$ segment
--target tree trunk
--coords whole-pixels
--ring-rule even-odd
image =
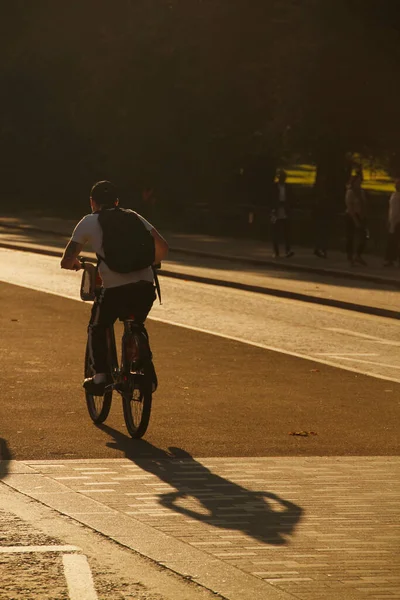
[[[321,192],[318,196],[324,198],[324,201],[329,203],[329,208],[336,213],[344,212],[344,201],[346,185],[351,175],[352,163],[348,158],[345,151],[341,149],[332,148],[328,151],[320,152],[317,159],[317,170],[315,186],[316,190]]]

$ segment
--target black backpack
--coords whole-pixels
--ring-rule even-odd
[[[103,243],[104,257],[97,256],[99,261],[103,261],[111,270],[121,273],[128,273],[134,271],[140,270],[153,265],[155,258],[155,244],[154,239],[137,214],[132,211],[117,207],[109,209],[102,209],[98,214],[99,223],[102,229],[103,235]]]

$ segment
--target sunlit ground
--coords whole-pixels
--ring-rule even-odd
[[[379,193],[391,193],[394,189],[393,179],[389,177],[385,171],[380,169],[373,170],[368,167],[364,168],[364,178],[363,187],[368,190]],[[314,183],[316,170],[313,165],[300,164],[287,169],[288,177],[288,183],[305,186],[312,186]]]

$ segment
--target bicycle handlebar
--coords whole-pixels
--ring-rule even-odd
[[[91,260],[87,261],[84,257],[79,256],[78,259],[81,265],[81,268],[84,269],[85,267],[85,263],[88,262],[91,264],[93,264]],[[155,264],[152,265],[152,268],[156,270],[157,270],[161,269],[162,265],[160,261],[159,263]],[[80,270],[78,269],[73,269],[76,270]]]

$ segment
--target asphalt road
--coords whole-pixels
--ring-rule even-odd
[[[0,250],[0,459],[27,460],[28,464],[1,462],[0,477],[7,476],[6,483],[31,498],[25,507],[19,507],[23,495],[1,495],[5,536],[16,535],[21,541],[21,529],[15,515],[30,523],[46,524],[48,534],[79,546],[88,558],[98,590],[120,590],[123,577],[146,599],[147,590],[158,590],[164,598],[194,598],[183,586],[189,577],[229,598],[281,597],[283,593],[301,598],[376,597],[397,592],[398,555],[396,544],[396,459],[378,456],[399,454],[399,322],[230,289],[168,279],[162,280],[164,304],[155,306],[148,324],[160,380],[148,433],[142,441],[131,440],[126,433],[119,398],[115,399],[107,424],[97,428],[89,420],[81,387],[85,333],[90,306],[78,300],[79,274],[60,271],[57,258]],[[109,540],[83,529],[63,531],[48,515],[30,514],[44,503],[70,516],[120,544],[111,548]],[[185,582],[158,579],[164,573],[138,558],[137,551],[185,576]],[[26,583],[43,583],[43,565],[35,558],[38,568]],[[35,543],[36,530],[24,527],[25,543]],[[286,517],[282,506],[298,510]],[[177,526],[176,514],[189,516]],[[279,547],[273,535],[286,536]],[[103,462],[121,456],[131,460]],[[182,460],[157,460],[175,455]],[[70,460],[94,458],[89,463]],[[127,544],[134,553],[120,549]],[[308,431],[306,436],[290,435]],[[44,463],[28,462],[44,458]],[[14,514],[7,522],[7,511]]]
[[[223,287],[195,283],[190,281],[162,278],[163,305],[154,304],[151,316],[164,322],[205,331],[277,351],[307,358],[360,373],[400,382],[400,322],[395,319],[377,318],[355,312],[289,300]],[[0,280],[78,300],[79,294],[80,277],[75,273],[60,270],[58,258],[23,252],[0,249]],[[383,292],[370,288],[368,294],[371,303],[379,307]],[[214,273],[209,260],[203,259],[203,266],[196,268],[193,264],[191,271],[197,273],[205,272],[209,268],[210,274]],[[335,286],[330,285],[329,294],[336,299],[343,289],[337,281]],[[346,288],[346,293],[351,300],[357,301],[362,290]],[[237,265],[230,271],[225,271],[223,275],[235,281],[238,277]],[[400,292],[396,291],[391,302],[392,307],[398,307]],[[264,274],[264,279],[269,281],[268,274]]]
[[[148,325],[161,385],[155,396],[151,424],[144,442],[131,441],[126,435],[119,398],[116,398],[106,426],[96,428],[87,415],[81,384],[85,332],[90,306],[73,300],[5,283],[0,283],[0,351],[2,368],[0,373],[1,399],[1,437],[7,441],[10,457],[17,459],[79,458],[163,455],[172,446],[195,456],[273,456],[296,455],[381,455],[398,453],[399,384],[363,375],[230,339],[162,322],[149,321]],[[199,285],[191,303],[203,303],[202,289]],[[302,431],[315,433],[307,436],[290,435]],[[378,323],[386,320],[368,317]]]
[[[191,246],[188,239],[183,243],[179,241],[179,236],[174,235],[174,239],[178,247],[188,244],[189,250],[215,252],[217,256],[187,254],[175,251],[170,253],[167,260],[163,262],[163,270],[174,276],[186,275],[187,279],[201,278],[219,282],[226,287],[256,288],[266,290],[271,295],[296,297],[302,300],[315,298],[329,306],[364,307],[366,313],[383,315],[387,311],[386,316],[397,316],[400,296],[397,269],[382,270],[382,268],[358,272],[359,278],[354,279],[356,272],[346,269],[344,262],[334,263],[337,272],[335,276],[313,272],[312,268],[331,267],[331,259],[327,262],[316,259],[308,266],[312,271],[301,270],[305,266],[300,259],[300,270],[287,270],[289,264],[283,259],[272,264],[257,265],[238,260],[231,261],[217,257],[220,250],[222,256],[235,252],[235,247],[230,247],[231,242],[227,241],[229,248],[228,253],[221,239],[215,248],[215,241],[205,236],[203,241]],[[61,253],[70,237],[32,230],[14,229],[0,226],[1,244],[22,247],[38,252]],[[265,254],[266,246],[259,247],[260,257],[256,252],[255,259],[262,257],[271,259],[270,254]],[[60,221],[57,225],[68,232],[68,225]],[[240,250],[240,241],[237,240],[236,251]],[[377,281],[364,280],[365,275]],[[385,277],[393,283],[384,283]],[[85,249],[88,254],[90,249]]]

